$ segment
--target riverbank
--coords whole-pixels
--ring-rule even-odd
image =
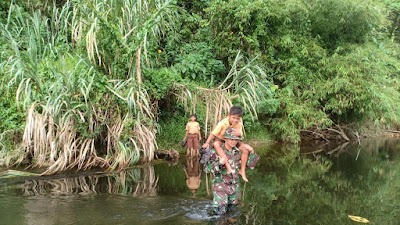
[[[311,146],[311,147],[329,144],[330,143],[334,145],[344,142],[357,142],[364,139],[382,137],[382,138],[399,137],[400,135],[400,131],[397,131],[397,127],[391,128],[381,125],[375,125],[371,123],[367,123],[360,127],[353,127],[350,125],[341,126],[340,129],[331,127],[330,128],[320,129],[311,128],[307,130],[303,130],[300,135],[301,139],[297,144],[301,146]],[[185,119],[181,118],[182,121],[171,122],[164,124],[160,134],[157,137],[158,145],[160,150],[167,150],[174,149],[181,153],[186,153],[186,148],[181,146],[181,142],[185,134],[184,129],[180,124],[185,124]],[[285,140],[280,139],[271,132],[265,127],[257,126],[253,128],[247,129],[244,138],[244,142],[249,144],[254,147],[269,145],[275,143],[292,144],[289,139]],[[203,141],[207,138],[203,136]]]

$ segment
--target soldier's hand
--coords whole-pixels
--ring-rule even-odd
[[[249,154],[254,154],[255,151],[254,150],[250,145],[246,144],[246,147],[249,152]]]
[[[202,146],[202,148],[206,149],[210,146],[209,145],[208,143],[204,143]]]
[[[234,130],[234,132],[233,130],[231,134],[235,136],[242,136],[241,132],[240,132],[236,130]]]

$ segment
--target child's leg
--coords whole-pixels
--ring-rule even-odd
[[[187,144],[188,148],[187,152],[187,156],[191,155],[192,150],[194,146],[192,145],[194,145],[193,138],[190,133],[189,135],[188,133]]]
[[[199,148],[199,140],[197,135],[198,134],[194,135],[193,139],[193,143],[192,156],[197,156],[197,152]]]
[[[191,139],[189,134],[187,137],[187,151],[186,155],[189,156],[191,147]]]
[[[214,145],[214,150],[215,148],[216,152],[220,158],[224,157],[225,155],[225,154],[222,148],[221,149],[222,142],[221,140],[216,138],[213,145]],[[231,167],[229,163],[226,163],[225,165],[227,170],[227,174],[230,174],[232,171]]]
[[[239,172],[239,173],[242,177],[242,178],[245,182],[249,182],[248,181],[245,171],[247,163],[247,162],[249,155],[249,151],[246,144],[241,143],[241,146],[240,144],[239,148],[241,151],[241,166]]]

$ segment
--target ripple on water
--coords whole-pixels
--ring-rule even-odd
[[[186,212],[185,216],[190,219],[194,220],[209,221],[219,220],[222,218],[229,218],[239,216],[240,212],[236,207],[231,210],[225,215],[221,217],[214,214],[212,208],[212,202],[210,201],[194,201],[186,208]]]

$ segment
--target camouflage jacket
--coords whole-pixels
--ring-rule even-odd
[[[204,172],[209,173],[213,173],[214,175],[213,183],[217,183],[236,184],[239,182],[239,175],[238,173],[240,169],[241,161],[241,151],[235,147],[230,151],[227,150],[223,144],[222,149],[224,150],[227,157],[227,160],[230,164],[232,169],[232,173],[228,174],[225,166],[219,163],[219,159],[218,155],[214,149],[211,150],[211,156],[209,160],[204,167]],[[250,154],[247,163],[247,168],[253,169],[259,158],[258,154]]]

